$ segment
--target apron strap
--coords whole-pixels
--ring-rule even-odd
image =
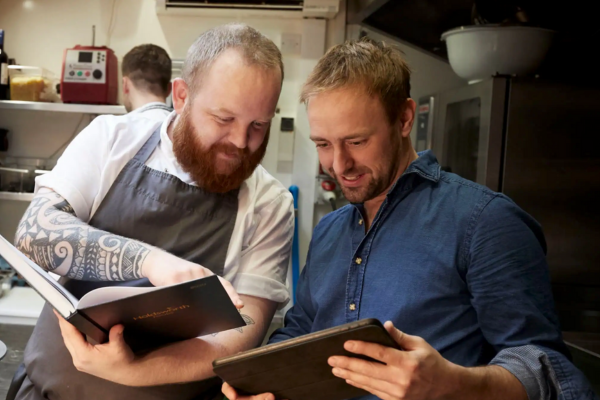
[[[162,124],[157,128],[146,142],[134,157],[133,160],[134,160],[144,165],[156,148],[161,139],[160,131]]]

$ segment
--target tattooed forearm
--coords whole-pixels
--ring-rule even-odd
[[[49,271],[78,280],[123,281],[141,278],[141,265],[150,251],[149,247],[140,242],[109,233],[92,227],[77,218],[70,204],[55,192],[48,191],[36,195],[19,224],[15,240],[17,248],[39,265]]]
[[[255,322],[250,316],[245,314],[241,314],[246,324],[247,325],[251,325],[255,324]],[[238,332],[243,333],[243,327],[239,327],[241,328],[235,328]]]
[[[246,326],[249,325],[254,325],[255,323],[255,322],[250,316],[245,314],[241,314],[241,315],[244,320],[246,324]],[[243,333],[243,327],[239,327],[241,328],[235,328],[235,330],[241,333]],[[210,335],[214,337],[218,335],[218,333],[214,333]]]

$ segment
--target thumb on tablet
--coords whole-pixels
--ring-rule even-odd
[[[402,349],[407,351],[416,350],[419,346],[422,341],[422,339],[416,336],[409,335],[395,328],[391,321],[387,321],[384,325],[385,328],[394,340]]]

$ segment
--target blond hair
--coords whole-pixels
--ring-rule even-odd
[[[186,83],[193,91],[200,82],[202,75],[210,66],[225,50],[233,48],[239,50],[249,65],[257,65],[266,69],[278,68],[281,72],[281,77],[283,81],[283,65],[281,53],[277,47],[272,41],[255,29],[244,24],[232,23],[213,28],[201,34],[188,50],[182,69],[182,77]]]
[[[310,99],[317,94],[349,86],[360,86],[370,96],[378,97],[384,107],[390,123],[395,123],[404,103],[410,96],[410,70],[402,55],[400,50],[383,42],[377,42],[369,38],[362,38],[355,41],[349,41],[343,44],[332,47],[319,61],[311,73],[303,87],[301,94],[301,102],[307,104]]]

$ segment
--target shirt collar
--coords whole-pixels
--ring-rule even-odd
[[[172,160],[176,160],[173,151],[173,147],[172,142],[168,135],[167,130],[169,126],[177,115],[176,111],[172,111],[163,122],[160,129],[161,144],[161,148],[167,157]]]
[[[440,173],[441,169],[436,157],[431,150],[426,150],[418,153],[418,158],[411,163],[407,169],[403,174],[404,175],[412,173],[416,173],[424,178],[434,182],[438,182],[440,178]]]
[[[132,114],[135,113],[135,114],[142,113],[148,110],[161,108],[167,110],[172,110],[165,103],[159,102],[150,102],[152,103],[148,103],[143,106],[136,109],[131,112]]]
[[[418,158],[412,162],[400,177],[394,184],[388,192],[388,197],[394,193],[406,189],[412,188],[415,184],[413,179],[407,179],[412,174],[416,174],[421,177],[432,182],[438,182],[440,178],[440,173],[441,169],[436,157],[431,150],[426,150],[418,153]],[[398,188],[403,188],[402,190]]]

